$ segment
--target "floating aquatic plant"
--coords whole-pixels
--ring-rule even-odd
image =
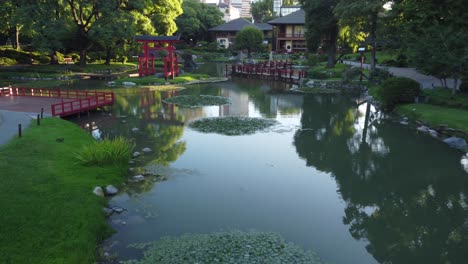
[[[195,121],[189,124],[189,127],[201,132],[208,133],[215,133],[232,136],[235,135],[239,135],[252,134],[258,131],[264,130],[269,127],[275,125],[277,122],[274,120],[262,118],[238,117],[217,117],[213,118],[206,118]]]
[[[190,107],[192,108],[205,106],[220,105],[230,104],[230,100],[226,97],[206,95],[197,95],[199,96],[191,95],[179,95],[181,96],[177,96],[165,99],[163,102],[173,104],[184,107]]]
[[[132,260],[123,262],[127,264],[172,263],[272,263],[298,263],[317,264],[322,263],[316,253],[312,251],[307,251],[291,243],[287,243],[278,234],[270,233],[232,231],[228,232],[220,232],[209,234],[196,234],[184,235],[180,237],[165,237],[153,243],[131,245],[136,248],[144,249],[144,257],[140,260]]]

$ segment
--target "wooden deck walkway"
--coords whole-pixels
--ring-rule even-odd
[[[41,108],[54,116],[65,116],[95,109],[109,105],[113,105],[114,101],[114,94],[111,92],[102,92],[82,90],[69,90],[53,89],[31,88],[7,87],[3,88],[0,88],[0,106],[6,110],[19,111],[32,112],[27,110],[34,106],[34,112],[41,110]],[[46,106],[50,103],[50,107]]]
[[[297,84],[302,79],[307,76],[307,70],[304,69],[297,66],[292,65],[292,63],[287,61],[269,61],[271,62],[257,63],[231,64],[231,65],[226,64],[225,73],[225,77],[232,76],[237,76],[247,78],[254,78],[261,79],[274,80]]]

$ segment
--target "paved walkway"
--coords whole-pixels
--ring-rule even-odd
[[[383,69],[387,70],[395,76],[400,77],[406,77],[415,80],[421,84],[422,88],[432,88],[435,86],[442,86],[442,85],[439,79],[435,77],[419,73],[415,68],[411,68],[389,67],[385,66],[377,65],[377,68]],[[356,67],[360,67],[360,62],[344,61],[343,64],[351,65]],[[447,84],[449,88],[453,88],[454,80],[452,79],[447,79]],[[363,64],[363,68],[368,69],[370,68],[370,64]],[[458,81],[458,86],[460,83]]]
[[[9,140],[18,135],[18,124],[21,124],[23,130],[30,125],[31,121],[37,114],[32,113],[18,112],[11,111],[5,110],[0,110],[0,145],[6,144]]]

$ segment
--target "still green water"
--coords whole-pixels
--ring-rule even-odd
[[[464,153],[452,149],[429,136],[418,134],[415,129],[381,116],[365,104],[358,106],[352,97],[340,95],[305,95],[285,92],[286,85],[252,80],[235,79],[224,83],[192,86],[176,94],[203,94],[229,97],[233,104],[190,109],[161,103],[162,99],[175,94],[139,88],[115,89],[116,101],[111,115],[101,114],[76,121],[82,123],[95,121],[99,130],[96,134],[101,137],[123,135],[136,141],[136,151],[148,146],[153,152],[138,159],[135,167],[148,167],[168,177],[166,181],[156,183],[152,182],[125,188],[121,194],[111,199],[109,204],[125,208],[125,212],[111,216],[109,221],[116,232],[105,244],[105,248],[122,260],[140,257],[142,252],[128,248],[128,244],[153,241],[165,236],[176,236],[188,233],[207,233],[226,230],[253,230],[279,233],[288,241],[307,249],[315,250],[325,263],[465,263],[468,258],[468,169]],[[270,118],[279,121],[277,125],[266,131],[244,136],[229,136],[199,133],[187,127],[188,123],[200,117],[241,116]],[[367,109],[369,113],[367,125],[365,121]]]

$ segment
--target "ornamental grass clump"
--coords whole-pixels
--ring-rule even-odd
[[[219,96],[203,95],[197,95],[199,96],[191,95],[180,95],[163,100],[164,103],[173,104],[183,107],[193,108],[205,106],[221,105],[230,104],[230,102],[229,98]]]
[[[297,263],[318,264],[322,263],[320,259],[316,253],[312,251],[307,251],[291,243],[286,243],[283,238],[276,234],[272,233],[230,231],[232,232],[220,232],[209,234],[192,234],[174,238],[170,237],[165,237],[153,243],[133,245],[131,247],[144,249],[144,256],[142,260],[135,260],[125,261],[126,264],[173,263],[278,263]]]
[[[135,145],[128,140],[122,137],[118,137],[114,139],[108,139],[101,141],[94,142],[93,144],[85,146],[79,151],[74,154],[79,163],[85,165],[97,165],[114,164],[118,164],[128,162],[132,152],[134,146]]]
[[[189,124],[189,127],[200,132],[207,133],[216,133],[230,136],[252,134],[266,129],[278,123],[274,120],[262,118],[238,117],[216,117],[214,118],[206,118],[195,121]]]

